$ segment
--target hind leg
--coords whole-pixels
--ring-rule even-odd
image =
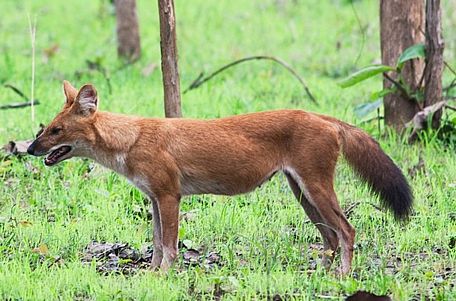
[[[341,274],[346,274],[350,271],[353,255],[355,232],[354,228],[350,225],[338,203],[336,196],[331,183],[326,183],[322,185],[312,185],[308,188],[311,204],[315,207],[326,224],[336,232],[341,244],[341,257],[342,265],[340,271]]]
[[[342,265],[340,271],[341,274],[346,274],[350,271],[353,253],[355,234],[354,228],[350,225],[338,203],[336,195],[333,188],[333,176],[332,171],[335,170],[328,165],[328,168],[320,169],[318,173],[313,174],[291,170],[290,174],[298,185],[299,188],[304,192],[308,202],[317,212],[322,220],[324,225],[336,233],[341,245],[341,255]]]
[[[332,230],[332,228],[327,226],[320,214],[317,210],[309,201],[303,193],[298,184],[289,173],[285,173],[293,193],[300,203],[311,221],[318,229],[322,236],[323,240],[324,248],[324,252],[322,260],[323,266],[327,269],[329,269],[334,259],[335,251],[336,253],[339,243],[339,241],[336,232]]]

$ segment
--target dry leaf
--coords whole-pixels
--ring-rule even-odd
[[[35,253],[45,256],[48,255],[49,251],[48,246],[45,244],[41,244],[36,248],[32,249],[32,252]]]
[[[218,264],[219,263],[221,258],[219,254],[216,252],[210,252],[206,257],[206,263],[210,265],[214,264]]]
[[[53,44],[53,45],[49,47],[44,49],[43,52],[44,55],[43,58],[44,63],[47,63],[51,57],[52,58],[59,50],[59,44]]]
[[[32,223],[26,220],[23,220],[19,221],[19,224],[24,227],[27,227],[32,226]]]
[[[183,255],[184,263],[186,264],[193,265],[198,263],[200,259],[200,252],[194,249],[188,249]]]
[[[334,252],[333,250],[328,249],[326,250],[325,251],[324,249],[323,254],[330,257],[333,256]]]

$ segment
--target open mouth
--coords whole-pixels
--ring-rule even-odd
[[[72,148],[71,146],[65,145],[54,150],[48,154],[44,160],[45,165],[50,166],[51,166],[65,159],[69,158],[68,154],[71,152]]]

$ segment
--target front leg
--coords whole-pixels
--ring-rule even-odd
[[[157,200],[153,197],[150,198],[152,205],[152,214],[154,226],[153,231],[153,251],[152,262],[151,264],[153,269],[160,267],[162,260],[163,256],[162,235],[162,229],[161,225],[160,214]]]
[[[180,195],[168,195],[158,196],[158,204],[160,216],[162,235],[163,258],[160,266],[162,271],[167,271],[172,264],[175,260],[178,254],[178,238],[179,216],[179,209]]]

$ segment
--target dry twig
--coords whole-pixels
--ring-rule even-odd
[[[228,64],[223,66],[205,77],[203,72],[199,74],[199,76],[185,89],[184,94],[189,91],[197,88],[214,77],[218,74],[229,68],[241,63],[248,61],[255,60],[270,60],[276,62],[290,72],[300,83],[303,87],[306,93],[313,103],[318,104],[315,98],[312,94],[302,78],[298,75],[296,71],[293,69],[286,63],[280,59],[272,56],[252,56],[250,57],[246,57],[232,62]]]
[[[14,103],[8,104],[0,106],[0,110],[13,109],[27,107],[32,105],[32,102],[30,101],[26,101],[28,102]],[[33,105],[37,105],[40,104],[38,100],[34,100],[33,103]]]
[[[16,87],[10,84],[5,84],[4,87],[9,88],[11,89],[23,99],[26,101],[24,102],[20,102],[8,104],[0,106],[0,110],[13,109],[17,108],[21,108],[33,105],[38,105],[39,101],[36,99],[33,100],[33,102],[28,100],[30,99],[20,90]]]

